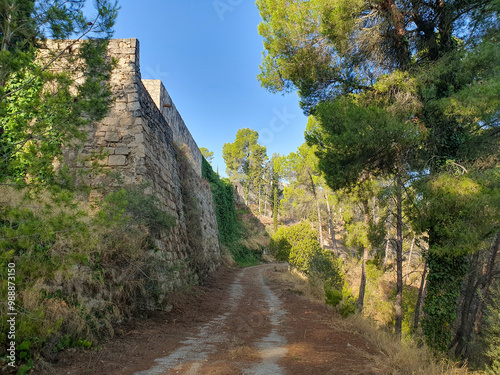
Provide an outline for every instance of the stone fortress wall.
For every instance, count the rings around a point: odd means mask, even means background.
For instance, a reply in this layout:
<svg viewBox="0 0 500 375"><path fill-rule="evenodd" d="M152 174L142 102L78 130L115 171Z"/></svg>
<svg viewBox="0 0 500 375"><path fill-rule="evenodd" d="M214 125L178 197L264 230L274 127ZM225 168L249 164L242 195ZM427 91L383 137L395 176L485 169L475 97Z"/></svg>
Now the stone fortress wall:
<svg viewBox="0 0 500 375"><path fill-rule="evenodd" d="M160 80L141 80L139 56L139 41L135 39L118 39L109 41L108 56L114 58L116 63L110 82L115 99L106 118L89 130L88 139L76 156L74 150L66 150L65 160L73 159L77 165L82 166L82 159L102 150L107 154L100 163L104 169L119 173L124 185L147 183L151 186L150 190L160 198L164 210L176 218L176 226L170 231L159 234L155 240L157 251L151 253L152 267L156 267L156 276L162 280L162 293L165 294L216 269L221 262L221 257L216 216L209 183L201 178L201 163L202 157L197 145ZM186 209L195 210L196 215L186 215Z"/></svg>

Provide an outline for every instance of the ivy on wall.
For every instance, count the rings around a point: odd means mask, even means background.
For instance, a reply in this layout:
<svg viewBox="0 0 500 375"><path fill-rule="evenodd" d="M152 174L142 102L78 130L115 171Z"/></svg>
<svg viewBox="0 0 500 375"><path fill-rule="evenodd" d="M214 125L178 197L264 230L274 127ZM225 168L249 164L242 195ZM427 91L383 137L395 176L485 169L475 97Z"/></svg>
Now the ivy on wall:
<svg viewBox="0 0 500 375"><path fill-rule="evenodd" d="M203 156L202 165L202 174L203 178L210 182L215 208L219 232L219 237L222 244L227 245L237 238L239 231L236 214L234 198L234 190L231 182L227 179L221 179L213 170L211 166Z"/></svg>

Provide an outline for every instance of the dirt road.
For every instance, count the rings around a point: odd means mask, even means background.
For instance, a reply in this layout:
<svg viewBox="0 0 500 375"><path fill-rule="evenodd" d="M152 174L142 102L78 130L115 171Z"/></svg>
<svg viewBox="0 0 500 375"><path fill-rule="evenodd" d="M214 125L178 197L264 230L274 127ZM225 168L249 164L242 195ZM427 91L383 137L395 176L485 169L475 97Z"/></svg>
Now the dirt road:
<svg viewBox="0 0 500 375"><path fill-rule="evenodd" d="M162 313L143 321L138 321L131 327L125 327L119 336L111 340L98 351L84 352L70 350L60 356L59 361L41 373L77 375L82 374L133 374L137 375L182 374L234 375L239 374L270 375L337 374L382 374L373 367L373 357L382 355L372 348L368 342L356 334L336 328L337 317L321 303L315 303L298 294L291 284L284 282L280 276L285 270L285 266L263 265L236 271L221 271L203 291L202 295L185 302L171 313Z"/></svg>

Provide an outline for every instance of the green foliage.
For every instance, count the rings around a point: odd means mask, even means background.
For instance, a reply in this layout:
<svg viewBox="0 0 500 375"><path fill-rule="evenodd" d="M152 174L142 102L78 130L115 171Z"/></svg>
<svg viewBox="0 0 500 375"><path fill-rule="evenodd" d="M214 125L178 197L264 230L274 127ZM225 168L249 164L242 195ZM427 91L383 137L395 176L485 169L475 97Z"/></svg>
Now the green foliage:
<svg viewBox="0 0 500 375"><path fill-rule="evenodd" d="M495 0L485 1L461 1L445 2L437 9L434 4L415 1L393 3L389 12L386 2L331 0L313 0L305 2L300 0L258 0L256 3L262 18L258 31L263 38L264 50L259 79L262 86L272 92L297 90L301 98L301 104L306 112L314 112L314 108L318 103L343 95L368 89L379 76L397 69L408 70L416 66L424 66L439 59L463 44L475 44L481 37L488 36L491 29L498 28L498 4Z"/></svg>
<svg viewBox="0 0 500 375"><path fill-rule="evenodd" d="M284 192L280 189L279 184L280 179L282 178L281 165L283 158L275 153L272 157L270 163L270 169L271 177L270 175L271 185L271 195L272 199L270 201L272 209L273 225L273 231L276 232L278 228L279 205L280 207L279 197Z"/></svg>
<svg viewBox="0 0 500 375"><path fill-rule="evenodd" d="M259 144L258 139L259 135L256 131L246 128L238 130L234 143L226 143L223 147L223 157L226 164L226 171L231 181L237 181L241 183L245 190L245 198L248 203L249 193L251 191L257 194L260 192L264 184L265 165L267 160L266 147Z"/></svg>
<svg viewBox="0 0 500 375"><path fill-rule="evenodd" d="M389 12L385 2L331 0L293 1L258 0L257 5L263 18L258 31L263 36L265 50L259 78L263 86L271 91L298 90L304 112L312 114L306 134L307 141L317 147L319 165L329 186L335 189L354 186L361 180L368 180L378 176L394 179L398 187L395 196L398 200L398 239L396 248L401 256L401 200L410 180L420 180L415 198L421 211L414 215L419 231L428 233L430 250L428 288L423 326L429 345L434 349L446 351L450 336L467 256L482 248L485 240L498 231L498 193L494 181L498 182L498 143L499 83L499 3L495 0L442 2L437 9L433 4L418 1L394 2ZM355 236L350 243L367 244L367 228L354 225L348 228ZM398 294L402 291L400 263L398 263ZM420 177L431 172L431 178ZM484 209L486 215L477 214Z"/></svg>
<svg viewBox="0 0 500 375"><path fill-rule="evenodd" d="M204 147L201 147L200 150L202 154L203 158L211 164L212 161L214 157L214 152L211 151Z"/></svg>
<svg viewBox="0 0 500 375"><path fill-rule="evenodd" d="M63 191L57 194L39 191L35 194L28 190L21 192L3 186L1 191L4 200L0 205L0 264L15 263L16 267L17 313L16 340L19 344L19 361L29 367L30 359L35 359L45 346L52 350L63 336L70 335L72 346L88 347L96 340L112 333L112 323L129 315L140 307L144 300L158 298L158 288L153 285L156 281L147 259L152 250L156 250L149 236L159 230L167 230L174 222L172 218L159 210L156 197L141 193L141 187L125 188L110 194L90 207L75 199L74 193ZM6 267L1 268L0 296L7 296ZM0 337L5 340L8 328L4 314L0 327ZM167 267L166 263L160 258L155 258L155 267Z"/></svg>
<svg viewBox="0 0 500 375"><path fill-rule="evenodd" d="M420 188L425 198L419 204L420 216L417 221L423 228L430 227L429 236L430 251L427 259L429 268L427 295L424 306L425 317L422 321L422 327L429 346L436 350L446 351L450 342L452 333L452 324L456 317L455 307L461 290L461 285L467 271L468 256L482 249L489 238L499 230L500 216L500 196L498 168L494 168L462 174L443 173L426 181Z"/></svg>
<svg viewBox="0 0 500 375"><path fill-rule="evenodd" d="M383 281L384 270L379 268L373 261L368 261L366 267L366 291L363 308L363 315L369 318L380 326L385 327L392 327L394 323L394 304L390 297L395 297L395 295L390 294L396 290L392 287L389 294L388 294Z"/></svg>
<svg viewBox="0 0 500 375"><path fill-rule="evenodd" d="M317 239L317 233L311 227L309 223L304 222L288 227L282 227L272 236L271 241L270 250L271 254L281 261L287 261L301 272L308 272L310 267L310 261L315 253L321 252L322 250Z"/></svg>
<svg viewBox="0 0 500 375"><path fill-rule="evenodd" d="M273 184L272 192L273 200L273 206L272 204L273 210L273 229L275 233L278 229L278 224L279 204L279 199L278 201L279 192L277 184Z"/></svg>
<svg viewBox="0 0 500 375"><path fill-rule="evenodd" d="M89 349L92 347L93 343L85 339L81 339L73 340L71 336L72 335L67 334L63 336L62 336L59 343L53 348L53 351L56 352L64 350L68 348L74 347L78 348Z"/></svg>
<svg viewBox="0 0 500 375"><path fill-rule="evenodd" d="M325 250L321 248L317 239L317 232L312 229L309 223L304 222L288 227L282 227L271 237L270 252L278 261L287 261L299 271L317 276L326 283L329 287L340 288L343 284L343 273L340 259L334 258Z"/></svg>
<svg viewBox="0 0 500 375"><path fill-rule="evenodd" d="M403 291L403 313L402 332L404 337L411 337L411 334L414 333L414 322L415 310L418 297L418 289L413 287L406 287Z"/></svg>
<svg viewBox="0 0 500 375"><path fill-rule="evenodd" d="M339 312L341 316L345 318L355 313L357 309L357 304L356 300L349 289L345 284L342 289L342 300L341 304L339 308Z"/></svg>
<svg viewBox="0 0 500 375"><path fill-rule="evenodd" d="M330 288L326 285L324 286L325 298L325 303L328 305L335 307L341 303L343 297L342 292L342 291L335 289Z"/></svg>
<svg viewBox="0 0 500 375"><path fill-rule="evenodd" d="M424 316L421 322L422 329L425 335L427 344L434 350L443 352L447 350L451 341L452 330L452 325L456 318L456 304L460 294L460 288L465 275L467 271L467 259L463 256L446 255L442 256L437 254L431 250L428 255L427 260L429 269L427 289L427 293L423 308Z"/></svg>
<svg viewBox="0 0 500 375"><path fill-rule="evenodd" d="M492 291L491 302L486 310L485 329L485 340L488 345L487 355L490 359L491 366L487 371L487 375L492 375L500 373L500 286L498 282Z"/></svg>
<svg viewBox="0 0 500 375"><path fill-rule="evenodd" d="M215 207L219 233L219 238L222 245L228 249L233 259L239 266L244 267L258 264L261 260L263 252L263 248L257 249L251 248L244 243L245 237L250 235L249 231L238 219L234 198L234 189L232 183L227 179L221 179L213 170L209 163L203 158L202 163L202 175L210 184ZM243 214L247 213L246 209Z"/></svg>
<svg viewBox="0 0 500 375"><path fill-rule="evenodd" d="M107 112L112 97L108 84L112 63L104 59L108 39L112 33L111 28L117 15L117 6L107 1L96 2L98 17L91 21L86 18L83 11L85 1L70 0L64 3L44 4L28 1L4 2L2 16L4 31L0 36L0 64L2 68L0 74L0 157L3 161L0 165L0 180L23 184L52 186L56 184L70 186L69 174L56 167L55 159L61 159L63 146L86 137L83 127L103 118ZM64 38L77 34L81 37L88 34L106 38L84 41L71 53L62 53L45 49L43 37ZM59 67L72 67L65 72L52 69L51 63L56 61Z"/></svg>
<svg viewBox="0 0 500 375"><path fill-rule="evenodd" d="M341 286L332 287L328 282L324 284L325 299L325 303L331 306L336 307L337 311L345 318L355 313L357 309L356 299L352 296L351 292L345 283Z"/></svg>
<svg viewBox="0 0 500 375"><path fill-rule="evenodd" d="M227 245L227 246L231 254L233 259L239 267L246 267L258 265L261 261L263 252L262 250L254 250L247 247L237 241L234 242Z"/></svg>
<svg viewBox="0 0 500 375"><path fill-rule="evenodd" d="M441 255L465 255L473 253L481 249L484 245L484 241L500 230L500 168L497 167L481 171L473 171L467 174L442 173L434 178L429 178L418 185L419 191L426 198L418 203L419 216L414 223L423 231L434 223L440 223L433 226L433 235L440 240L432 246L431 250Z"/></svg>
<svg viewBox="0 0 500 375"><path fill-rule="evenodd" d="M128 186L110 194L105 197L103 203L103 208L100 212L103 226L119 222L125 226L129 224L145 226L154 235L162 231L169 231L176 223L175 219L160 208L160 201L154 194L145 194L144 192L148 187L147 183L139 185Z"/></svg>
<svg viewBox="0 0 500 375"><path fill-rule="evenodd" d="M298 147L297 152L292 152L288 155L280 158L280 162L279 169L282 176L288 183L284 190L284 204L291 205L292 208L289 213L295 214L295 216L301 216L318 222L319 229L319 216L318 209L320 197L320 187L325 184L318 167L318 160L315 154L315 149L305 143Z"/></svg>
<svg viewBox="0 0 500 375"><path fill-rule="evenodd" d="M281 262L285 262L289 261L290 257L290 253L292 246L289 242L285 237L286 227L280 227L273 235L271 239L270 250L271 253L277 261Z"/></svg>
<svg viewBox="0 0 500 375"><path fill-rule="evenodd" d="M420 136L418 127L414 123L407 121L403 121L394 116L388 108L377 106L365 97L346 96L333 101L322 103L316 108L316 117L310 117L306 134L306 139L309 143L317 146L316 154L319 160L319 168L324 174L326 182L334 190L355 185L360 179L364 179L390 175L396 172L397 164L401 162L401 154L412 148L417 148Z"/></svg>
<svg viewBox="0 0 500 375"><path fill-rule="evenodd" d="M226 179L220 179L218 175L213 170L209 163L203 157L202 164L202 176L210 183L213 199L215 206L217 220L219 232L219 237L222 244L227 245L234 241L237 237L240 229L237 221L234 197L234 190L230 181Z"/></svg>

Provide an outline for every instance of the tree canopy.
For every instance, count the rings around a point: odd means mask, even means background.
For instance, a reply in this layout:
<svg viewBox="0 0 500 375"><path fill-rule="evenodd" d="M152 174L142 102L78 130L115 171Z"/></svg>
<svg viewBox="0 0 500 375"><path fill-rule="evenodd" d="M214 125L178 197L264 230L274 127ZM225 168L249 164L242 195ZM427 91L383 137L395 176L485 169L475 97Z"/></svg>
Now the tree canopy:
<svg viewBox="0 0 500 375"><path fill-rule="evenodd" d="M424 309L425 314L423 326L428 344L435 349L444 351L450 342L451 323L455 319L454 310L466 269L467 255L484 247L499 229L478 230L475 236L454 235L450 230L474 222L465 209L452 217L439 211L439 207L447 206L455 193L450 189L444 197L441 183L465 187L491 186L493 173L498 168L500 96L499 19L500 4L497 0L430 1L414 0L402 2L391 0L374 1L316 0L258 0L257 4L262 17L258 32L263 36L265 50L259 78L262 85L273 93L297 90L305 114L313 114L306 135L308 142L316 146L320 169L331 188L337 189L380 176L395 179L398 228L398 286L401 278L402 222L402 194L409 183L417 181L421 201L429 204L421 216L425 216L430 249L427 260L429 267L429 291ZM472 194L468 204L487 207L494 194ZM458 177L469 172L471 181ZM497 220L491 217L490 224Z"/></svg>
<svg viewBox="0 0 500 375"><path fill-rule="evenodd" d="M301 104L306 112L313 110L316 104L330 98L349 93L357 93L371 87L379 76L398 69L405 70L416 65L424 65L437 60L460 47L473 45L490 33L492 26L497 27L499 2L493 0L485 1L426 1L418 0L399 2L392 0L375 1L365 0L348 1L344 0L313 0L304 2L300 0L258 0L257 4L262 18L258 31L264 39L264 52L259 79L263 86L273 92L298 90L301 100Z"/></svg>
<svg viewBox="0 0 500 375"><path fill-rule="evenodd" d="M214 152L211 151L204 147L201 147L200 150L204 158L210 163L211 163L214 157Z"/></svg>
<svg viewBox="0 0 500 375"><path fill-rule="evenodd" d="M234 143L225 143L223 147L223 155L226 165L226 172L231 180L240 182L244 186L247 202L250 190L255 188L258 192L262 188L264 175L265 164L267 160L266 147L258 144L258 132L247 128L238 129Z"/></svg>

